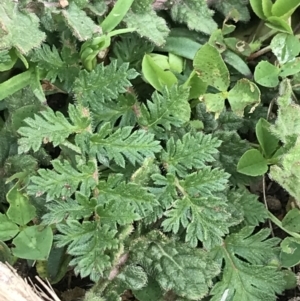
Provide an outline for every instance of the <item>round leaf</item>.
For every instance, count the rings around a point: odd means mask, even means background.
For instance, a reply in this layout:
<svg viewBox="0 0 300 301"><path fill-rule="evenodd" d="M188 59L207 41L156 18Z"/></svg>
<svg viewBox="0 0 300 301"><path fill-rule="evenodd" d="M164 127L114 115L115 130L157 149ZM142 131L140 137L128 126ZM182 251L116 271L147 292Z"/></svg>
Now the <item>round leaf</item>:
<svg viewBox="0 0 300 301"><path fill-rule="evenodd" d="M265 159L259 151L255 149L251 149L251 150L246 151L240 159L237 166L237 171L244 174L251 176L259 176L264 174L268 171L268 167L266 159Z"/></svg>
<svg viewBox="0 0 300 301"><path fill-rule="evenodd" d="M53 240L53 235L51 227L42 228L39 226L32 226L26 228L22 231L20 233L13 241L15 248L12 249L13 255L19 258L27 259L32 260L47 260L50 252Z"/></svg>
<svg viewBox="0 0 300 301"><path fill-rule="evenodd" d="M226 65L217 49L209 44L204 44L206 45L202 46L196 54L193 63L193 65L198 75L202 81L206 82L210 86L214 87L220 91L227 91L229 86L230 82L229 72Z"/></svg>
<svg viewBox="0 0 300 301"><path fill-rule="evenodd" d="M35 207L32 205L30 203L27 195L23 194L18 188L18 183L10 189L10 190L7 194L7 201L8 201L10 205L7 211L7 215L10 220L19 225L23 226L25 225L35 217L36 213Z"/></svg>
<svg viewBox="0 0 300 301"><path fill-rule="evenodd" d="M243 116L244 110L246 106L250 105L257 106L260 102L260 92L257 86L252 82L247 79L240 79L236 84L230 91L228 94L228 100L231 106L232 111L236 114L242 116Z"/></svg>
<svg viewBox="0 0 300 301"><path fill-rule="evenodd" d="M280 255L281 263L282 267L286 267L287 268L292 267L300 263L300 242L294 238L290 237L286 237L281 243L281 251Z"/></svg>
<svg viewBox="0 0 300 301"><path fill-rule="evenodd" d="M284 64L287 62L292 60L299 54L300 50L300 42L298 38L297 38L293 35L285 33L278 33L272 40L270 46L272 50L272 51L276 56L280 64Z"/></svg>
<svg viewBox="0 0 300 301"><path fill-rule="evenodd" d="M208 93L210 94L204 94L204 96L200 99L203 100L205 102L207 111L210 112L216 113L217 115L218 116L222 111L224 107L225 98L224 97L221 93L212 94Z"/></svg>
<svg viewBox="0 0 300 301"><path fill-rule="evenodd" d="M286 230L299 233L300 231L300 210L296 208L293 208L287 213L282 221L282 225Z"/></svg>
<svg viewBox="0 0 300 301"><path fill-rule="evenodd" d="M261 61L256 67L255 69L254 76L255 81L261 85L267 87L275 87L279 84L279 80L278 78L280 70L280 69L266 61Z"/></svg>
<svg viewBox="0 0 300 301"><path fill-rule="evenodd" d="M19 231L19 227L14 223L9 220L6 215L0 213L0 240L5 241L12 239L15 235L16 236Z"/></svg>

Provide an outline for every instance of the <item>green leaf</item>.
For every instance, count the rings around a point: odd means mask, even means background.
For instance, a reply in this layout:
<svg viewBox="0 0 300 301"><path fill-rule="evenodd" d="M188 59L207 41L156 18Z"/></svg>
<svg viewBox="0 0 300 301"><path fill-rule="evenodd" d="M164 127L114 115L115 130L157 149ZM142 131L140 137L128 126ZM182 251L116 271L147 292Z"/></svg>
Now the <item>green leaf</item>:
<svg viewBox="0 0 300 301"><path fill-rule="evenodd" d="M272 15L272 8L273 4L272 0L262 0L262 8L263 12L266 17L271 17Z"/></svg>
<svg viewBox="0 0 300 301"><path fill-rule="evenodd" d="M175 141L172 136L168 141L166 147L166 151L162 151L161 158L162 162L168 167L168 172L172 173L176 173L180 176L183 177L187 175L189 170L194 169L200 169L204 167L206 162L211 162L215 161L213 156L218 152L216 147L219 147L221 143L218 139L214 138L210 135L205 135L199 132L192 136L190 133L185 134L182 138Z"/></svg>
<svg viewBox="0 0 300 301"><path fill-rule="evenodd" d="M92 38L94 33L101 33L101 28L93 22L93 20L89 17L87 15L84 10L83 10L77 6L74 2L71 2L68 6L68 8L66 9L61 10L62 16L64 17L66 24L79 41L84 41L89 39Z"/></svg>
<svg viewBox="0 0 300 301"><path fill-rule="evenodd" d="M0 26L1 30L0 33L1 37L0 42L0 50L5 49L9 49L15 47L22 54L27 54L31 49L36 48L40 45L45 38L45 33L39 30L39 19L35 14L19 9L18 5L22 5L17 2L13 2L9 0L2 0L0 8Z"/></svg>
<svg viewBox="0 0 300 301"><path fill-rule="evenodd" d="M47 192L46 200L49 201L54 199L58 197L69 197L77 190L78 186L82 192L85 193L91 189L95 188L96 182L93 176L95 172L95 165L91 161L84 164L82 166L78 165L76 169L66 160L62 161L62 162L57 159L51 161L54 169L40 169L37 171L39 176L31 176L31 183L28 187L27 190L29 194L39 196Z"/></svg>
<svg viewBox="0 0 300 301"><path fill-rule="evenodd" d="M244 154L240 159L237 166L237 171L244 174L252 176L259 176L265 174L268 170L267 160L265 159L259 151L255 149L251 149L244 153Z"/></svg>
<svg viewBox="0 0 300 301"><path fill-rule="evenodd" d="M31 58L31 61L36 62L38 66L45 74L45 79L53 83L55 82L58 77L60 82L64 82L66 87L70 89L73 84L75 79L78 75L80 69L79 68L79 63L78 65L79 57L78 53L72 52L70 48L64 47L60 54L54 44L51 49L49 45L43 44L41 48L35 50Z"/></svg>
<svg viewBox="0 0 300 301"><path fill-rule="evenodd" d="M222 56L225 62L230 65L243 75L249 78L252 76L252 73L250 69L244 60L238 55L232 51L228 50L225 50L222 54Z"/></svg>
<svg viewBox="0 0 300 301"><path fill-rule="evenodd" d="M298 57L293 60L284 64L281 68L280 70L280 74L278 74L282 77L286 77L297 74L300 72L300 58Z"/></svg>
<svg viewBox="0 0 300 301"><path fill-rule="evenodd" d="M267 262L276 254L274 249L277 244L279 239L275 238L267 239L270 234L270 230L264 229L252 235L254 227L245 227L240 232L227 236L223 244L215 249L215 260L219 260L220 266L224 260L225 264L223 270L222 279L216 283L211 292L212 296L211 301L220 301L225 290L228 290L227 301L263 301L261 300L271 301L275 300L277 294L281 293L285 287L284 275L277 267L267 266Z"/></svg>
<svg viewBox="0 0 300 301"><path fill-rule="evenodd" d="M100 129L98 133L92 135L90 139L92 148L96 151L97 155L99 161L108 166L110 160L114 160L116 164L122 167L125 167L125 158L130 161L134 165L143 162L145 157L153 157L155 153L159 152L161 148L158 141L154 141L154 135L149 133L144 130L139 130L132 132L133 128L131 127L126 127L120 128L113 132L109 123L105 123Z"/></svg>
<svg viewBox="0 0 300 301"><path fill-rule="evenodd" d="M75 192L76 199L74 200L70 198L66 198L63 202L54 200L46 205L48 212L42 216L44 226L45 225L51 225L63 222L66 218L75 220L76 219L78 220L82 218L86 218L90 217L93 213L95 206L96 206L95 199L90 199L85 196L83 196L79 192Z"/></svg>
<svg viewBox="0 0 300 301"><path fill-rule="evenodd" d="M166 86L169 88L173 85L178 81L176 77L171 71L167 71L162 68L156 63L151 55L146 54L143 59L142 64L142 72L147 82L149 82L156 90L161 91L163 90L164 86Z"/></svg>
<svg viewBox="0 0 300 301"><path fill-rule="evenodd" d="M285 33L280 33L276 35L275 35L270 44L272 51L276 56L280 64L284 64L292 60L299 54L300 50L300 41L294 35Z"/></svg>
<svg viewBox="0 0 300 301"><path fill-rule="evenodd" d="M238 212L242 214L243 218L243 224L246 224L248 226L257 226L268 218L268 212L266 208L262 202L259 202L257 195L250 193L248 189L244 188L240 188L235 190L230 190L227 196L229 201L238 211Z"/></svg>
<svg viewBox="0 0 300 301"><path fill-rule="evenodd" d="M140 290L134 289L132 290L135 297L139 299L137 300L148 301L158 300L162 297L163 293L162 289L160 288L159 284L153 277L149 276L148 275L148 280L147 284L144 288L138 289Z"/></svg>
<svg viewBox="0 0 300 301"><path fill-rule="evenodd" d="M115 237L117 231L110 229L108 225L100 226L96 221L84 221L81 223L75 220L67 220L66 223L61 223L57 224L58 231L62 234L58 234L54 237L58 247L62 247L68 245L67 251L70 255L74 256L70 263L71 266L75 266L74 271L76 275L79 274L83 278L89 276L93 281L97 281L103 274L105 270L111 267L111 259L106 252L108 249L112 254L112 251L117 249L120 241Z"/></svg>
<svg viewBox="0 0 300 301"><path fill-rule="evenodd" d="M9 220L7 216L1 213L0 214L0 240L5 241L10 240L14 237L19 233L19 227L13 222Z"/></svg>
<svg viewBox="0 0 300 301"><path fill-rule="evenodd" d="M207 111L210 112L216 113L216 117L218 117L221 112L223 111L225 103L225 95L222 93L215 93L217 94L207 93L209 94L204 94L201 98L200 96L200 100L204 101Z"/></svg>
<svg viewBox="0 0 300 301"><path fill-rule="evenodd" d="M160 46L164 44L169 33L169 29L164 19L158 16L154 10L151 9L146 12L142 14L140 13L134 13L133 11L129 10L123 20L127 25L127 27L131 28L135 28L137 32L141 37L145 37L158 46Z"/></svg>
<svg viewBox="0 0 300 301"><path fill-rule="evenodd" d="M288 23L288 22L281 18L281 17L272 16L268 18L267 19L268 23L266 23L267 26L271 28L285 33L292 34L293 34L293 30L292 29Z"/></svg>
<svg viewBox="0 0 300 301"><path fill-rule="evenodd" d="M271 166L270 171L270 177L277 182L286 190L298 201L300 198L300 167L297 165L300 160L300 142L298 138L294 147L290 148L289 151L280 158L280 162L276 165Z"/></svg>
<svg viewBox="0 0 300 301"><path fill-rule="evenodd" d="M25 105L27 106L23 106L14 111L12 115L12 125L15 131L17 131L20 127L24 126L22 127L26 126L26 124L24 120L29 117L32 118L33 118L35 113L38 113L40 108L38 106L34 105Z"/></svg>
<svg viewBox="0 0 300 301"><path fill-rule="evenodd" d="M264 155L267 159L271 158L274 153L279 146L279 139L271 133L270 128L270 123L266 120L262 118L260 118L256 126L256 135L263 152Z"/></svg>
<svg viewBox="0 0 300 301"><path fill-rule="evenodd" d="M35 118L26 118L24 121L28 126L19 128L18 133L23 136L18 140L19 144L19 153L28 152L31 148L35 153L41 147L42 143L48 144L46 143L52 142L54 146L56 146L64 142L69 135L76 132L80 132L84 130L90 125L90 121L88 117L83 116L83 112L79 108L71 104L69 106L69 116L72 123L60 112L55 112L48 108L44 111L42 111L39 115L35 114Z"/></svg>
<svg viewBox="0 0 300 301"><path fill-rule="evenodd" d="M292 102L292 92L293 94L292 88L288 80L283 81L280 87L280 94L277 100L279 107L275 124L270 127L270 129L274 135L280 139L283 143L287 143L292 140L299 135L300 127L300 106Z"/></svg>
<svg viewBox="0 0 300 301"><path fill-rule="evenodd" d="M11 265L11 267L14 263L14 259L9 248L8 247L4 242L0 241L0 262L7 263Z"/></svg>
<svg viewBox="0 0 300 301"><path fill-rule="evenodd" d="M123 63L119 68L115 60L109 64L105 66L103 63L96 66L96 68L90 72L84 70L79 73L79 78L75 81L73 90L75 94L77 101L82 102L83 104L96 102L100 102L104 103L105 101L114 100L118 98L119 94L127 92L127 88L131 87L130 79L134 79L139 74L133 69L128 69L129 65L128 63Z"/></svg>
<svg viewBox="0 0 300 301"><path fill-rule="evenodd" d="M180 188L180 194L177 196L173 196L174 201L171 208L165 212L166 219L163 221L162 225L165 231L171 231L176 234L179 230L180 226L186 227L186 240L191 246L195 247L200 239L206 249L210 249L216 245L220 244L222 241L221 237L227 233L230 226L233 222L231 216L228 212L228 206L224 199L216 196L217 192L221 192L225 189L229 175L223 171L218 169L212 169L209 167L203 167L200 171L189 174L184 180L178 181L178 184L175 183L177 189ZM217 228L214 226L218 224Z"/></svg>
<svg viewBox="0 0 300 301"><path fill-rule="evenodd" d="M252 9L257 16L261 19L264 20L266 17L263 10L263 1L261 0L250 0L250 4Z"/></svg>
<svg viewBox="0 0 300 301"><path fill-rule="evenodd" d="M281 243L280 245L281 249L280 255L281 265L284 267L288 268L293 267L299 264L300 260L300 243L299 239L296 239L292 237L286 237Z"/></svg>
<svg viewBox="0 0 300 301"><path fill-rule="evenodd" d="M169 89L164 88L161 94L155 91L151 97L151 101L149 100L144 104L141 105L140 110L140 115L138 119L138 123L144 128L155 133L160 133L165 131L163 130L170 130L172 126L180 127L190 120L191 110L189 102L188 103L189 90L181 86L176 85Z"/></svg>
<svg viewBox="0 0 300 301"><path fill-rule="evenodd" d="M130 8L130 7L134 1L135 0L118 0L114 5L108 16L107 15L101 24L101 27L104 32L107 33L111 32L123 19L126 14Z"/></svg>
<svg viewBox="0 0 300 301"><path fill-rule="evenodd" d="M290 210L289 210L282 221L282 226L287 230L292 232L296 232L296 233L300 232L300 211L298 208L294 208Z"/></svg>
<svg viewBox="0 0 300 301"><path fill-rule="evenodd" d="M272 7L272 13L274 16L281 17L289 17L298 6L300 5L299 0L291 0L287 1L281 0L276 0Z"/></svg>
<svg viewBox="0 0 300 301"><path fill-rule="evenodd" d="M185 87L189 87L189 100L198 98L207 91L207 84L202 81L195 72L192 72L189 77L183 85Z"/></svg>
<svg viewBox="0 0 300 301"><path fill-rule="evenodd" d="M252 82L247 79L240 79L235 85L229 92L228 95L228 100L230 104L232 111L236 114L240 116L243 116L245 107L249 105L253 105L252 109L254 109L260 102L260 91L256 85Z"/></svg>
<svg viewBox="0 0 300 301"><path fill-rule="evenodd" d="M7 211L7 215L10 220L15 223L21 226L24 226L34 218L36 214L36 211L34 206L30 204L28 196L20 191L21 190L18 183L16 183L9 191L7 194L7 201L8 201L10 205Z"/></svg>
<svg viewBox="0 0 300 301"><path fill-rule="evenodd" d="M240 136L234 131L223 130L225 131L218 131L214 134L222 143L220 147L218 148L219 152L216 158L216 162L213 162L213 166L221 168L231 175L230 180L235 186L240 183L243 185L249 185L253 179L248 176L241 174L237 171L237 164L241 157L250 147L246 140L242 140Z"/></svg>
<svg viewBox="0 0 300 301"><path fill-rule="evenodd" d="M51 249L53 239L53 235L51 227L42 228L39 226L30 226L21 231L18 236L14 238L13 243L16 246L12 250L14 256L25 259L34 260L47 260Z"/></svg>
<svg viewBox="0 0 300 301"><path fill-rule="evenodd" d="M154 206L158 205L157 201L155 200L154 195L149 193L144 187L140 187L138 184L132 183L125 183L121 174L116 174L108 177L107 181L100 181L98 186L101 193L98 198L98 204L96 211L100 218L101 223L114 225L117 223L121 225L130 224L134 221L138 220L152 213Z"/></svg>
<svg viewBox="0 0 300 301"><path fill-rule="evenodd" d="M197 52L193 62L193 65L197 73L201 80L214 87L220 91L227 91L230 83L229 72L220 54L217 49L209 44L205 44L205 45L201 47L199 51Z"/></svg>
<svg viewBox="0 0 300 301"><path fill-rule="evenodd" d="M280 69L277 67L266 61L262 61L260 62L259 62L255 69L254 76L255 81L259 84L266 87L274 87L278 86L279 82L278 76L279 76Z"/></svg>
<svg viewBox="0 0 300 301"><path fill-rule="evenodd" d="M215 21L214 21L212 17L213 15L213 11L209 9L205 0L187 0L183 2L174 3L171 8L171 16L174 21L179 23L183 23L187 24L187 27L191 30L199 31L207 34L211 34L215 30L217 29L217 25ZM198 21L201 20L201 22Z"/></svg>
<svg viewBox="0 0 300 301"><path fill-rule="evenodd" d="M130 246L131 259L139 265L143 267L147 273L153 275L162 289L168 291L172 290L176 295L187 298L190 300L201 300L208 292L209 288L212 284L211 279L220 273L214 262L210 258L206 252L201 249L191 248L181 242L174 240L170 240L157 231L153 231L148 234L146 238L137 240L134 244Z"/></svg>

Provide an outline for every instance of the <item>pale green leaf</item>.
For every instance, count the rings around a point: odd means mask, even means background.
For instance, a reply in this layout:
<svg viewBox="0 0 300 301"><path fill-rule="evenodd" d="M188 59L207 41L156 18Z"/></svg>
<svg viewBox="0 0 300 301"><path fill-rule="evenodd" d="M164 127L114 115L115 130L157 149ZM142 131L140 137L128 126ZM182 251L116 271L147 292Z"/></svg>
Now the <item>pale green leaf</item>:
<svg viewBox="0 0 300 301"><path fill-rule="evenodd" d="M2 0L0 7L0 50L5 49L9 49L13 47L17 48L21 54L27 54L30 50L39 46L45 38L45 33L39 30L39 21L38 17L34 14L29 12L25 13L24 10L20 11L18 3L10 0Z"/></svg>
<svg viewBox="0 0 300 301"><path fill-rule="evenodd" d="M142 72L144 77L146 81L150 84L157 90L162 92L166 85L169 89L173 85L177 83L178 81L175 75L170 71L164 69L168 69L170 68L165 68L157 63L151 55L145 54L145 55L142 62Z"/></svg>
<svg viewBox="0 0 300 301"><path fill-rule="evenodd" d="M92 38L94 33L101 33L101 28L93 22L93 20L89 17L87 15L84 10L80 9L74 2L72 2L68 5L67 9L65 9L61 11L67 25L70 29L76 38L81 41L85 41L91 38Z"/></svg>
<svg viewBox="0 0 300 301"><path fill-rule="evenodd" d="M211 93L207 93L209 94L205 94L199 98L205 103L207 111L210 112L216 113L216 117L223 111L225 103L225 98L223 94L224 93L217 93L213 94Z"/></svg>
<svg viewBox="0 0 300 301"><path fill-rule="evenodd" d="M19 227L13 222L9 220L7 216L1 213L0 214L0 240L3 241L11 240L14 237L19 233Z"/></svg>
<svg viewBox="0 0 300 301"><path fill-rule="evenodd" d="M139 35L148 39L155 44L159 46L163 45L165 42L169 32L169 29L164 19L158 16L154 10L150 10L142 14L138 13L134 13L133 11L129 11L126 15L123 20L127 25L127 27L131 28L135 28Z"/></svg>
<svg viewBox="0 0 300 301"><path fill-rule="evenodd" d="M33 260L47 260L50 252L53 240L53 235L51 227L42 228L41 226L35 226L31 226L26 228L22 230L16 238L14 238L13 243L16 247L12 249L12 254L18 258Z"/></svg>
<svg viewBox="0 0 300 301"><path fill-rule="evenodd" d="M285 33L280 33L276 35L275 35L270 44L272 51L276 56L280 64L284 64L292 60L299 54L300 50L300 41L293 35Z"/></svg>
<svg viewBox="0 0 300 301"><path fill-rule="evenodd" d="M255 69L254 76L255 81L259 84L263 86L270 87L275 87L279 84L279 80L278 78L280 70L279 68L270 63L266 61L263 61L259 62Z"/></svg>
<svg viewBox="0 0 300 301"><path fill-rule="evenodd" d="M8 201L10 205L6 213L9 219L13 222L21 226L25 226L28 223L35 217L36 213L35 207L31 204L27 195L23 193L19 186L18 182L11 188L7 194L7 201Z"/></svg>
<svg viewBox="0 0 300 301"><path fill-rule="evenodd" d="M245 107L249 105L252 105L253 110L260 102L260 91L256 85L252 82L247 79L240 79L235 85L229 92L228 95L228 100L230 104L232 111L236 114L240 116L243 116Z"/></svg>
<svg viewBox="0 0 300 301"><path fill-rule="evenodd" d="M205 82L211 86L215 87L217 89L222 92L227 90L229 86L230 82L229 76L229 72L220 54L217 49L209 44L204 44L196 54L193 63L193 65L199 77Z"/></svg>
<svg viewBox="0 0 300 301"><path fill-rule="evenodd" d="M292 13L300 4L299 0L291 0L287 1L283 0L276 0L272 7L272 14L275 16L280 17L284 16L289 17Z"/></svg>

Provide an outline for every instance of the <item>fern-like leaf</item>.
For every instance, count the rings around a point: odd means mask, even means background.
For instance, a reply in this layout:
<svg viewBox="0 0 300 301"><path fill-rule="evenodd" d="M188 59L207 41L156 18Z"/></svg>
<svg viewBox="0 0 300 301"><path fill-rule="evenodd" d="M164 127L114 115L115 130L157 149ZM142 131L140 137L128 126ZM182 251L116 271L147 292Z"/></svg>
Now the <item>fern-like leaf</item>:
<svg viewBox="0 0 300 301"><path fill-rule="evenodd" d="M89 189L93 189L96 185L95 179L92 177L95 171L95 167L92 162L88 162L88 165L78 166L76 170L67 160L62 162L56 159L52 161L53 170L47 169L39 169L38 172L39 176L35 176L31 177L31 183L28 187L28 193L30 194L39 196L45 193L47 194L46 199L48 201L52 200L58 197L64 197L62 198L70 197L77 189L79 185L82 192L88 194Z"/></svg>
<svg viewBox="0 0 300 301"><path fill-rule="evenodd" d="M219 269L215 263L211 260L207 253L200 249L194 249L190 248L186 245L179 242L170 240L157 231L152 231L145 238L141 238L131 246L132 253L130 255L130 259L144 268L146 272L156 279L160 286L167 291L171 290L179 296L188 298L188 300L199 300L207 294L209 288L212 284L212 279L219 274Z"/></svg>
<svg viewBox="0 0 300 301"><path fill-rule="evenodd" d="M206 135L200 132L199 132L194 135L189 134L191 133L186 134L180 139L175 142L173 137L167 141L166 151L162 152L161 158L164 165L170 173L176 173L180 176L183 177L187 175L188 170L195 169L199 169L205 166L205 162L211 162L215 161L214 155L217 153L217 147L219 147L221 143L217 138L214 138L210 135Z"/></svg>
<svg viewBox="0 0 300 301"><path fill-rule="evenodd" d="M36 50L31 58L32 62L37 62L39 68L46 72L45 79L53 82L58 78L61 82L65 82L66 87L70 88L79 72L79 67L78 63L79 57L78 53L74 52L70 52L70 48L64 47L61 56L54 44L51 49L49 45L43 43L42 47Z"/></svg>
<svg viewBox="0 0 300 301"><path fill-rule="evenodd" d="M199 171L188 175L185 179L180 181L172 175L168 174L169 179L164 182L161 180L162 176L154 176L159 180L154 182L156 186L166 185L165 191L161 191L163 195L169 190L169 198L173 199L172 205L165 213L166 218L162 224L165 231L171 231L176 234L182 225L186 230L186 240L191 246L195 247L199 239L207 249L211 248L222 243L222 237L229 232L229 227L240 222L232 217L225 196L218 194L225 190L229 175L221 170L204 167Z"/></svg>
<svg viewBox="0 0 300 301"><path fill-rule="evenodd" d="M163 129L169 130L171 129L171 125L179 127L190 120L190 115L191 111L190 106L188 102L189 91L183 87L174 86L170 89L166 88L165 87L161 95L157 91L152 94L152 101L147 101L147 105L141 105L140 110L141 115L138 121L140 125L155 133L159 133L163 132Z"/></svg>
<svg viewBox="0 0 300 301"><path fill-rule="evenodd" d="M171 15L174 21L187 24L189 29L198 31L202 32L206 34L210 34L217 29L217 23L212 19L213 11L208 9L206 0L186 0L184 1L178 1L172 6L171 11Z"/></svg>
<svg viewBox="0 0 300 301"><path fill-rule="evenodd" d="M143 12L135 12L130 9L123 20L127 25L127 27L136 28L137 33L142 37L145 37L158 46L162 46L165 42L170 30L167 25L165 20L157 15L155 11L150 8Z"/></svg>
<svg viewBox="0 0 300 301"><path fill-rule="evenodd" d="M39 115L35 114L35 118L27 118L23 121L29 126L19 128L18 133L23 136L18 140L19 144L18 152L23 153L28 152L31 148L35 153L41 147L42 143L52 142L54 146L58 146L60 143L64 142L67 137L73 133L84 131L90 124L90 120L86 117L84 117L79 107L74 107L76 106L69 104L69 115L71 122L60 112L55 112L51 109L47 107L47 110L41 112Z"/></svg>
<svg viewBox="0 0 300 301"><path fill-rule="evenodd" d="M95 102L95 103L100 102L104 103L105 101L114 100L118 98L120 93L125 93L128 87L132 86L129 80L134 78L139 74L133 69L128 69L129 65L128 63L124 63L118 67L117 65L117 61L114 61L105 67L103 63L98 65L93 71L89 72L84 70L79 73L79 78L75 81L74 88L74 92L78 101L85 104Z"/></svg>
<svg viewBox="0 0 300 301"><path fill-rule="evenodd" d="M215 259L221 263L224 259L225 265L223 272L222 279L212 289L211 294L214 295L211 300L216 301L220 300L225 290L229 290L226 300L231 301L274 301L276 298L275 294L283 292L285 285L284 274L275 267L266 265L274 256L274 247L279 243L279 239L275 238L267 239L270 233L269 229L264 229L255 234L252 234L254 227L245 227L238 233L229 235L225 240L223 245L215 248Z"/></svg>
<svg viewBox="0 0 300 301"><path fill-rule="evenodd" d="M241 188L236 190L230 190L227 196L228 200L238 211L243 217L243 221L245 225L254 226L258 226L260 222L262 222L269 216L265 207L262 203L258 201L258 196L254 194L251 194L248 190L244 188L244 189Z"/></svg>
<svg viewBox="0 0 300 301"><path fill-rule="evenodd" d="M66 224L61 223L57 224L57 229L62 234L56 234L55 239L59 248L68 245L67 253L75 257L71 260L70 264L75 266L74 270L76 274L80 274L81 278L90 276L91 280L96 281L102 276L105 270L111 267L111 260L109 255L105 253L108 250L113 250L118 248L118 241L116 237L116 230L111 230L108 225L100 226L100 224L95 221L86 221L81 224L81 223L75 220L67 220Z"/></svg>
<svg viewBox="0 0 300 301"><path fill-rule="evenodd" d="M110 160L114 160L116 164L122 167L125 167L125 158L130 161L134 165L137 163L142 163L146 157L153 157L155 153L159 152L161 148L158 141L154 141L154 135L143 130L139 130L132 132L133 128L131 127L123 127L112 133L111 127L108 122L100 128L99 132L91 137L91 143L92 147L97 154L98 160L107 166Z"/></svg>
<svg viewBox="0 0 300 301"><path fill-rule="evenodd" d="M134 183L128 183L124 182L122 175L115 175L109 177L107 181L100 181L99 186L99 192L97 212L102 222L112 224L117 223L121 225L129 224L136 220L138 220L152 213L153 207L158 204L153 194L151 194L144 188Z"/></svg>

